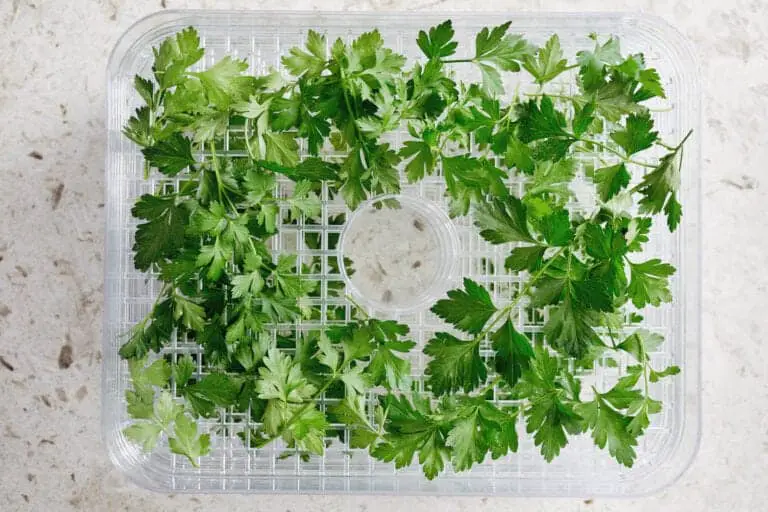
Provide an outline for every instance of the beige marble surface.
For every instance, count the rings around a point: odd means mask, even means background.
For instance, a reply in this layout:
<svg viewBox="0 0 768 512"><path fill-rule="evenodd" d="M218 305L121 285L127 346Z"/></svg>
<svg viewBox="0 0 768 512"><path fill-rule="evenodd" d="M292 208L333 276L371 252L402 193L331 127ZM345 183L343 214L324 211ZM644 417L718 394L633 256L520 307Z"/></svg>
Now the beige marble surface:
<svg viewBox="0 0 768 512"><path fill-rule="evenodd" d="M299 0L288 5L260 0L223 1L207 0L3 0L0 4L0 221L0 444L0 511L224 510L275 511L357 511L436 510L447 511L708 510L751 511L768 510L768 344L766 227L768 179L764 171L768 155L768 5L765 1L663 0L549 0L514 0L466 3L455 0L345 0L341 1ZM108 54L119 35L138 18L165 7L355 9L642 10L660 15L675 25L696 45L701 60L704 96L703 211L704 224L703 381L703 438L697 459L680 480L657 496L631 501L408 497L197 496L156 494L136 488L112 468L100 441L100 343L103 223L104 77Z"/></svg>

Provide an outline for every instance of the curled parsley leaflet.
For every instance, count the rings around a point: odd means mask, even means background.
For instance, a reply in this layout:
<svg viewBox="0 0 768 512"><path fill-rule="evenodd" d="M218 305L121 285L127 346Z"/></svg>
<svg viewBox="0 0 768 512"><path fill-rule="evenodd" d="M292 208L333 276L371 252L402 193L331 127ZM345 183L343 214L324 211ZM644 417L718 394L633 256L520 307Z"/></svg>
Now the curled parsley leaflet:
<svg viewBox="0 0 768 512"><path fill-rule="evenodd" d="M157 189L138 198L131 212L138 222L133 250L136 269L155 273L162 287L148 314L130 330L119 351L130 367L132 385L125 395L132 424L124 430L125 437L149 451L165 436L170 450L196 463L211 451L211 439L198 420L223 416L244 426L237 434L253 449L281 439L290 455L322 455L330 442L340 442L401 468L418 462L427 478L435 478L450 464L455 471L517 451L519 435L530 434L546 461L558 456L572 435L587 434L623 466L634 464L638 440L663 406L650 395L650 384L679 373L679 367L656 368L649 356L664 339L640 326L640 309L672 301L674 266L639 255L660 215L672 232L681 224L680 175L686 137L668 144L661 141L646 100L666 97L660 77L639 54L622 56L618 38L599 39L569 60L555 34L539 48L511 30L510 22L480 30L471 49L459 46L450 20L414 35L424 57L413 64L387 46L376 29L347 42L310 30L303 47L290 48L282 59L283 69L252 77L245 61L226 56L203 71L191 70L205 55L195 28L187 28L155 47L152 77L136 77L134 85L144 103L125 125L124 135L142 149L146 175L155 174ZM324 272L338 272L338 262L271 252L270 240L281 226L320 224L325 206L335 202L353 209L369 197L400 192L401 182L412 183L441 176L452 217L470 216L480 238L507 251L505 270L514 277L514 290L467 278L430 309L445 325L418 350L406 324L372 317L344 299L343 284L317 278ZM610 389L582 386L588 371L615 358L630 360L625 372ZM594 208L573 212L577 178L593 186ZM335 250L338 238L308 234L302 243L312 250ZM172 339L191 340L200 348L178 357L165 350ZM457 81L455 71L459 66L473 66L482 80L478 83ZM428 361L422 375L412 367L411 351L422 350ZM527 94L504 92L511 80L534 85ZM576 81L573 95L560 95L555 80ZM407 130L410 137L397 147L387 141L395 130ZM585 170L579 154L596 152L599 165ZM539 330L520 322L520 312L539 319ZM330 224L344 224L344 216L327 218ZM321 306L326 295L338 300Z"/></svg>

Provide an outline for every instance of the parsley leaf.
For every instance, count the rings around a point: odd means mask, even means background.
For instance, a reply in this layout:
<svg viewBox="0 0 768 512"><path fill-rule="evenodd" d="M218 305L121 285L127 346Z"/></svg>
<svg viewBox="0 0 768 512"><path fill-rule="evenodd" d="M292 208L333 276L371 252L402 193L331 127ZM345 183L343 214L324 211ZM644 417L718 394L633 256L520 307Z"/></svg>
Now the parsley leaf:
<svg viewBox="0 0 768 512"><path fill-rule="evenodd" d="M491 336L492 342L492 346L495 351L495 368L498 373L503 376L506 382L510 387L514 386L520 378L524 370L528 368L530 360L534 355L533 349L527 337L517 331L509 318L503 326Z"/></svg>
<svg viewBox="0 0 768 512"><path fill-rule="evenodd" d="M153 73L161 88L166 89L179 84L183 77L185 70L203 58L204 51L200 46L200 40L196 30L192 27L188 27L175 35L164 40L158 48L153 49L154 57Z"/></svg>
<svg viewBox="0 0 768 512"><path fill-rule="evenodd" d="M477 34L475 42L476 53L474 58L476 62L492 64L502 70L509 71L519 71L521 62L533 54L533 48L519 35L506 34L511 23L510 21L490 29L488 27L484 28Z"/></svg>
<svg viewBox="0 0 768 512"><path fill-rule="evenodd" d="M348 396L337 405L332 408L332 413L343 423L351 427L350 431L349 442L351 448L368 448L380 437L376 427L369 420L366 408L366 398L361 396L355 397ZM375 412L379 424L383 423L383 410L379 405Z"/></svg>
<svg viewBox="0 0 768 512"><path fill-rule="evenodd" d="M651 147L658 138L658 132L653 130L654 123L648 111L640 114L633 114L627 117L625 129L611 132L611 139L624 149L627 157Z"/></svg>
<svg viewBox="0 0 768 512"><path fill-rule="evenodd" d="M407 389L411 381L411 366L409 360L399 357L396 353L406 353L415 346L415 342L387 341L380 344L377 348L368 366L369 373L374 385L383 385L388 389Z"/></svg>
<svg viewBox="0 0 768 512"><path fill-rule="evenodd" d="M524 67L528 72L532 74L537 83L542 84L549 82L565 71L567 67L567 62L562 51L559 38L556 33L547 41L543 47L539 48L535 57L532 55L526 56L524 63Z"/></svg>
<svg viewBox="0 0 768 512"><path fill-rule="evenodd" d="M507 175L488 160L474 158L467 155L452 157L442 157L442 163L443 171L447 187L447 193L451 198L451 212L452 216L466 215L470 209L471 201L483 202L488 194L503 197L507 196L508 192L503 180Z"/></svg>
<svg viewBox="0 0 768 512"><path fill-rule="evenodd" d="M293 220L298 220L302 215L306 218L313 218L319 216L321 212L321 203L320 199L312 189L312 183L308 181L301 181L296 184L292 197L288 200L290 215Z"/></svg>
<svg viewBox="0 0 768 512"><path fill-rule="evenodd" d="M519 272L524 270L533 271L537 269L541 266L546 249L546 246L533 245L535 246L517 247L512 250L511 254L505 259L505 268L513 272Z"/></svg>
<svg viewBox="0 0 768 512"><path fill-rule="evenodd" d="M521 142L526 143L536 142L533 148L533 155L535 159L556 161L565 157L571 145L575 142L576 138L565 130L567 125L564 114L556 110L551 98L545 95L541 97L540 104L533 100L517 105L518 113L517 136Z"/></svg>
<svg viewBox="0 0 768 512"><path fill-rule="evenodd" d="M435 160L434 149L428 142L422 141L406 141L398 154L404 158L413 157L406 166L406 174L409 182L413 183L418 181L426 175L431 175L435 166Z"/></svg>
<svg viewBox="0 0 768 512"><path fill-rule="evenodd" d="M618 64L621 62L621 56L619 44L619 39L615 37L611 37L601 46L597 40L594 51L581 51L577 53L577 61L580 66L581 87L586 91L593 91L599 88L604 82L607 73L606 66Z"/></svg>
<svg viewBox="0 0 768 512"><path fill-rule="evenodd" d="M555 109L552 99L549 96L543 95L538 103L533 99L520 105L518 113L519 117L518 121L519 125L518 136L522 142L529 142L541 139L557 137L566 138L572 138L565 129L566 125L565 115Z"/></svg>
<svg viewBox="0 0 768 512"><path fill-rule="evenodd" d="M534 433L534 442L536 446L540 446L541 453L547 461L552 461L567 444L567 433L577 433L581 431L581 417L576 413L572 402L558 383L557 379L560 372L558 361L543 348L537 348L532 363L531 371L526 373L526 386L523 394L528 397L530 401L528 406L524 411L526 419L526 429L528 433Z"/></svg>
<svg viewBox="0 0 768 512"><path fill-rule="evenodd" d="M327 66L326 37L312 30L309 30L306 43L307 52L295 47L290 50L289 55L282 58L283 65L295 76L300 76L304 74L319 75Z"/></svg>
<svg viewBox="0 0 768 512"><path fill-rule="evenodd" d="M143 149L142 152L149 165L156 168L162 173L168 176L174 176L196 162L191 150L191 140L176 132L167 139L160 141L153 145Z"/></svg>
<svg viewBox="0 0 768 512"><path fill-rule="evenodd" d="M447 20L439 25L430 28L428 33L422 30L418 33L417 44L427 58L434 58L447 57L454 54L458 45L457 41L453 41L454 33L451 20Z"/></svg>
<svg viewBox="0 0 768 512"><path fill-rule="evenodd" d="M526 207L518 198L510 195L502 199L495 199L478 205L475 212L475 225L481 229L480 234L486 240L494 244L499 244L511 242L526 242L535 243L536 241L530 233L527 222Z"/></svg>
<svg viewBox="0 0 768 512"><path fill-rule="evenodd" d="M135 252L134 263L138 270L148 270L153 264L176 255L183 245L184 241L184 234L189 218L188 212L183 204L178 204L175 196L158 196L146 194L139 198L131 211L134 216L149 221L138 225L133 248Z"/></svg>
<svg viewBox="0 0 768 512"><path fill-rule="evenodd" d="M561 305L550 310L548 320L544 326L544 335L551 345L572 357L579 358L585 355L590 345L601 345L602 341L594 329L598 322L597 314L576 303L572 296L568 295Z"/></svg>
<svg viewBox="0 0 768 512"><path fill-rule="evenodd" d="M240 74L248 68L247 61L234 59L227 55L205 71L193 74L202 82L210 102L222 108L227 108L248 98L253 91L252 84L252 78Z"/></svg>
<svg viewBox="0 0 768 512"><path fill-rule="evenodd" d="M424 353L432 357L425 370L425 374L429 376L428 383L433 393L442 394L461 389L467 392L475 388L487 378L487 370L479 351L479 340L467 341L459 339L447 333L439 332L427 343L424 349Z"/></svg>
<svg viewBox="0 0 768 512"><path fill-rule="evenodd" d="M490 297L489 293L484 287L468 278L464 278L464 290L456 289L447 292L448 298L439 300L431 309L437 316L461 330L473 334L479 334L485 325L497 310Z"/></svg>
<svg viewBox="0 0 768 512"><path fill-rule="evenodd" d="M402 468L411 464L416 453L425 475L429 479L433 479L444 469L445 463L449 456L449 450L445 444L446 437L440 424L431 419L433 412L427 401L414 397L417 408L403 396L388 395L385 400L385 407L388 412L385 425L387 433L384 437L384 442L375 446L371 453L374 457L385 462L394 462L396 468Z"/></svg>
<svg viewBox="0 0 768 512"><path fill-rule="evenodd" d="M649 213L658 213L664 210L670 231L674 231L679 224L682 214L680 204L677 199L677 195L680 185L680 178L681 162L683 145L690 135L690 132L686 137L673 151L662 157L658 166L652 171L646 174L638 187L638 191L643 197L640 201L641 211Z"/></svg>
<svg viewBox="0 0 768 512"><path fill-rule="evenodd" d="M652 259L641 263L629 263L630 271L630 281L627 292L636 308L641 308L650 305L658 306L663 302L671 301L672 297L669 287L668 277L672 275L675 271L674 267L668 264L662 262L658 259Z"/></svg>
<svg viewBox="0 0 768 512"><path fill-rule="evenodd" d="M124 435L131 441L141 446L144 451L152 451L154 448L162 432L163 427L157 423L151 422L136 422L127 427L123 431Z"/></svg>
<svg viewBox="0 0 768 512"><path fill-rule="evenodd" d="M637 455L634 448L637 444L635 437L629 433L628 429L631 419L614 410L601 395L597 394L593 401L581 404L576 407L576 412L583 417L586 423L592 430L592 436L596 445L602 449L608 444L609 453L620 463L631 468Z"/></svg>
<svg viewBox="0 0 768 512"><path fill-rule="evenodd" d="M141 359L150 351L159 352L170 339L176 323L173 314L173 301L166 296L159 297L157 302L148 316L132 328L129 334L129 340L118 349L121 357L128 359Z"/></svg>
<svg viewBox="0 0 768 512"><path fill-rule="evenodd" d="M186 456L192 464L196 467L198 466L197 459L202 456L207 455L210 451L210 438L209 434L198 434L198 428L196 423L185 415L181 414L176 417L174 432L174 437L169 438L169 446L172 452L178 454Z"/></svg>
<svg viewBox="0 0 768 512"><path fill-rule="evenodd" d="M598 193L602 201L607 202L629 184L631 177L623 162L615 165L602 168L595 170L593 179L597 186Z"/></svg>

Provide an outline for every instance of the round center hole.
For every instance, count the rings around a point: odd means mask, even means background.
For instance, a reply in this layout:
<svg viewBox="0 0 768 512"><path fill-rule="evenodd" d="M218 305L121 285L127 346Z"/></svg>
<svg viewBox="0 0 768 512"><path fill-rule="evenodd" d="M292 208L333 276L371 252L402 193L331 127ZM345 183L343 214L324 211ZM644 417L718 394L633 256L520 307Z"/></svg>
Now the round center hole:
<svg viewBox="0 0 768 512"><path fill-rule="evenodd" d="M389 195L375 198L364 203L353 213L342 232L339 247L340 268L349 290L354 299L377 310L401 312L428 307L444 294L450 287L457 259L458 238L452 222L438 206L426 200L398 195Z"/></svg>

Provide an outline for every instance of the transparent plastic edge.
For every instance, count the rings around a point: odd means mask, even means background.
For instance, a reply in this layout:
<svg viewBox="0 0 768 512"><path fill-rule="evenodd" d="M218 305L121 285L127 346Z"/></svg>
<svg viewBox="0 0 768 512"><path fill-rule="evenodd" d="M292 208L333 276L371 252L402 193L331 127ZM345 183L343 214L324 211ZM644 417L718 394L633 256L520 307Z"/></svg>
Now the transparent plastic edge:
<svg viewBox="0 0 768 512"><path fill-rule="evenodd" d="M671 485L681 477L694 460L701 442L701 234L701 181L689 172L683 174L685 214L681 228L685 240L681 254L681 270L685 303L683 307L684 321L682 325L686 397L684 419L679 428L673 450L662 466L649 471L644 478L633 475L619 493L566 492L560 497L640 497L658 493ZM696 171L701 169L700 135L701 97L697 57L690 42L673 26L660 17L644 14L581 12L536 12L514 13L499 11L483 12L460 12L463 21L476 20L492 20L497 16L548 19L554 23L559 19L598 18L596 25L623 23L625 29L636 28L657 36L656 43L664 47L671 60L683 69L694 99L689 104L691 125L699 135L691 138L692 148L686 152L685 168ZM194 493L196 489L176 488L172 485L172 476L157 469L148 457L130 457L114 409L122 404L117 393L109 393L106 384L119 370L119 362L109 355L115 350L109 327L113 324L109 308L104 307L102 347L105 355L102 366L102 437L110 459L131 481L148 490ZM107 68L107 126L110 131L107 143L105 178L105 203L109 206L112 178L109 171L116 166L115 156L110 149L117 92L109 85L124 70L126 59L161 31L195 23L204 17L208 23L236 15L239 11L167 10L151 14L137 21L120 36L110 55ZM337 16L346 18L338 24L348 23L354 26L369 19L378 23L396 21L404 12L260 11L266 16L277 18L282 16L308 20L318 16ZM434 492L409 490L405 492L353 491L345 490L345 494L386 495L434 495ZM104 265L105 287L109 284L109 269L120 263L110 250L106 236ZM267 494L282 493L327 494L320 490L302 490L295 488L260 492ZM548 493L527 490L519 493L497 493L512 496L549 497ZM114 225L112 206L106 209L105 224L107 231ZM455 17L457 12L429 12L429 18ZM470 491L453 493L440 492L446 495L489 495ZM220 477L199 476L200 481L220 481ZM261 477L273 480L292 480L298 477ZM225 489L205 492L230 493L243 491ZM248 10L240 12L253 14L259 11ZM388 475L389 479L398 480L397 475Z"/></svg>
<svg viewBox="0 0 768 512"><path fill-rule="evenodd" d="M104 280L105 295L111 299L104 306L102 326L102 349L104 356L102 360L101 437L109 458L116 468L137 485L146 489L156 491L172 490L172 486L159 484L168 481L168 475L160 474L143 458L130 456L127 440L123 434L118 420L119 414L116 408L122 406L119 385L114 393L109 384L120 375L120 359L115 353L113 334L115 300L106 293L112 285L120 287L119 278L113 278L113 269L121 267L120 256L116 255L110 243L109 231L122 221L118 207L113 200L115 189L120 193L119 180L112 175L118 164L113 147L115 132L121 133L121 126L115 126L116 112L119 107L119 92L112 82L118 79L128 57L140 47L143 41L165 26L174 25L183 19L183 11L162 11L145 17L133 24L120 36L109 56L105 77L107 87L106 108L107 145L105 160L105 180L104 199L105 203Z"/></svg>
<svg viewBox="0 0 768 512"><path fill-rule="evenodd" d="M680 326L683 346L682 372L683 386L681 400L684 405L683 420L678 426L670 455L659 466L643 475L633 474L627 483L622 497L630 498L654 495L666 489L679 480L692 464L700 448L702 424L701 407L701 328L702 316L701 303L702 269L701 183L700 172L702 168L701 147L701 115L702 101L700 85L700 66L694 46L678 29L660 17L643 13L624 14L622 22L626 31L634 27L645 39L662 47L673 64L681 71L688 93L679 108L685 109L688 125L694 132L684 152L681 192L684 211L679 240L681 285L678 289L677 300L683 300L681 308L683 318Z"/></svg>

